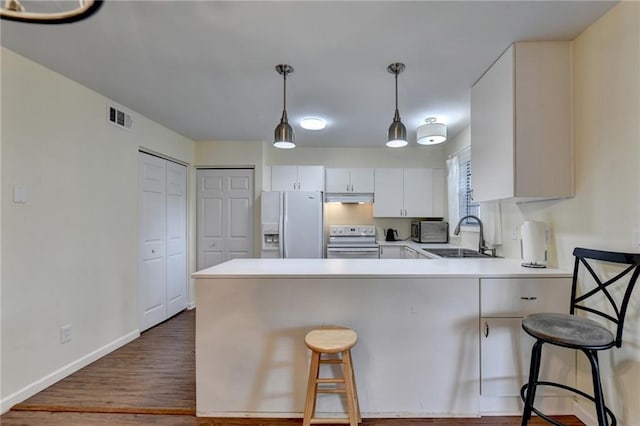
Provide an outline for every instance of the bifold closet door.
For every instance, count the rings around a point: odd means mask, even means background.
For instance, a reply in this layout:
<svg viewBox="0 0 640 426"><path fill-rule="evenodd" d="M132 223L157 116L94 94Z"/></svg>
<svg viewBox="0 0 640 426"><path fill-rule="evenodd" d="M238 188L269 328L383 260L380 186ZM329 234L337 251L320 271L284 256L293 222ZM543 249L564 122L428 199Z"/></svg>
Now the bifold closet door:
<svg viewBox="0 0 640 426"><path fill-rule="evenodd" d="M138 305L140 331L145 330L163 321L186 307L187 302L186 227L186 167L155 156L139 152L139 252Z"/></svg>

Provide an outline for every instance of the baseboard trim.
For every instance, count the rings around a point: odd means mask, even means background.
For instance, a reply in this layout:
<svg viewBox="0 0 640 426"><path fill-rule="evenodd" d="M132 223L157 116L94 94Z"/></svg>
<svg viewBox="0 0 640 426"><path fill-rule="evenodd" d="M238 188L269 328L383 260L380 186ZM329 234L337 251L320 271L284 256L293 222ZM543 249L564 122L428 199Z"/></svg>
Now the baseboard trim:
<svg viewBox="0 0 640 426"><path fill-rule="evenodd" d="M137 329L82 357L66 365L44 377L24 387L18 391L8 396L0 401L0 413L4 414L11 409L11 407L25 400L55 383L115 350L140 336L140 331Z"/></svg>
<svg viewBox="0 0 640 426"><path fill-rule="evenodd" d="M586 409L576 401L574 403L574 415L582 422L587 426L597 426L598 423L596 419L593 414Z"/></svg>

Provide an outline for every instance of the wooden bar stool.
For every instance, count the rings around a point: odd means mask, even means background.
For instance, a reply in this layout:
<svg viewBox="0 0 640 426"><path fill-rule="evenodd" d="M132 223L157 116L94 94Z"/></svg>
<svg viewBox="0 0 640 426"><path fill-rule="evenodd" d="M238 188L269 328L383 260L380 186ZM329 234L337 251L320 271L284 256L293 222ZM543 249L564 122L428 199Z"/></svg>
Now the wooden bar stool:
<svg viewBox="0 0 640 426"><path fill-rule="evenodd" d="M307 390L303 426L308 426L312 424L326 424L345 423L351 426L356 426L362 421L360 411L350 349L357 343L357 332L347 328L332 328L330 329L318 329L310 331L305 337L305 343L312 353ZM347 411L347 418L319 418L315 417L317 393L342 393L346 395ZM342 364L343 377L337 378L319 378L320 364ZM340 354L340 358L323 358L321 354ZM335 385L334 387L320 386L321 385Z"/></svg>

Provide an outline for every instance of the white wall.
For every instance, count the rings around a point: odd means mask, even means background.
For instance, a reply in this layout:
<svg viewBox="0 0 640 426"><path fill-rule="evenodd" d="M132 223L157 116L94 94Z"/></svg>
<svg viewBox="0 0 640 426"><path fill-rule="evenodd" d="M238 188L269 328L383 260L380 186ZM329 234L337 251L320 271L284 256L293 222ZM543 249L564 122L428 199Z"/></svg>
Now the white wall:
<svg viewBox="0 0 640 426"><path fill-rule="evenodd" d="M508 257L520 257L519 239L511 240L511 234L526 220L543 220L550 229L550 264L571 270L573 247L580 246L618 251L640 252L640 2L621 2L573 41L573 110L574 151L576 196L571 199L526 203L502 202L503 242L498 254ZM622 348L606 352L600 356L603 384L606 400L618 417L619 424L627 426L640 426L640 391L637 385L640 381L640 315L640 289L636 289L628 314ZM592 389L590 369L583 356L579 355L578 386L588 392ZM447 144L446 155L451 154L472 142L468 128ZM477 242L477 238L470 244L471 236L463 231L461 245L473 247ZM593 405L580 400L579 409L591 413Z"/></svg>
<svg viewBox="0 0 640 426"><path fill-rule="evenodd" d="M572 199L519 204L502 202L504 243L503 254L510 257L519 257L519 242L510 239L511 232L525 220L540 220L546 222L551 231L550 258L553 265L569 269L572 265L571 251L577 246L619 251L640 252L639 238L640 220L640 2L621 2L586 30L573 42L574 80L574 148L576 195ZM637 288L627 318L623 347L602 354L600 358L606 399L617 416L620 424L627 426L640 425L640 390L637 385L640 381L640 303L640 288ZM581 362L578 383L581 388L591 391L591 375L583 356L578 356ZM591 404L580 404L589 409Z"/></svg>
<svg viewBox="0 0 640 426"><path fill-rule="evenodd" d="M2 198L1 343L1 397L3 410L76 369L93 357L138 335L136 295L138 228L137 199L137 150L144 147L186 163L193 163L193 142L133 112L133 128L127 132L106 122L107 98L4 48L1 52L2 66L1 95L2 115L1 176ZM13 203L13 185L24 185L28 196L26 204ZM60 327L72 323L72 341L65 344L59 344Z"/></svg>
<svg viewBox="0 0 640 426"><path fill-rule="evenodd" d="M327 167L363 167L382 168L386 167L401 168L423 168L427 167L444 168L444 150L443 145L428 146L410 146L398 149L384 147L384 141L380 140L380 148L296 148L292 150L283 150L274 148L269 145L265 150L265 163L267 167L273 165L323 165ZM376 226L377 236L380 240L384 238L384 229L391 227L398 230L399 239L405 239L410 237L410 218L372 218L373 210L371 205L337 205L327 204L325 211L325 221L327 225L334 224L371 224Z"/></svg>
<svg viewBox="0 0 640 426"><path fill-rule="evenodd" d="M227 141L196 142L195 155L197 166L232 166L255 166L256 210L255 225L255 256L259 251L260 238L259 234L259 197L261 190L270 190L270 170L272 165L321 165L328 167L428 167L440 168L444 167L444 150L441 145L428 147L410 147L402 149L393 149L382 146L378 148L297 148L290 150L275 149L270 142ZM398 228L400 238L409 238L411 219L393 218L372 218L372 205L327 205L325 220L325 224L376 224L379 238L383 237L383 230L388 227Z"/></svg>

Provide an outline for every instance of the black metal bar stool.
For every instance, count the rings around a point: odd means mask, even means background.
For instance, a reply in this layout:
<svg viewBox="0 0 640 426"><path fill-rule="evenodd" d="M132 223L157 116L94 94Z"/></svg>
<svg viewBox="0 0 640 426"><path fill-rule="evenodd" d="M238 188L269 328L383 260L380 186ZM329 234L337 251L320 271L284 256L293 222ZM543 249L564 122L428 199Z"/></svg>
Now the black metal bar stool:
<svg viewBox="0 0 640 426"><path fill-rule="evenodd" d="M605 404L601 383L598 359L598 351L610 349L614 346L621 347L624 321L632 291L640 273L640 254L620 253L579 248L575 248L573 252L575 259L572 284L570 315L551 313L531 314L523 319L522 324L524 331L536 339L532 351L529 380L521 389L521 394L524 404L521 426L527 425L532 412L554 425L564 426L533 407L537 386L550 386L565 389L578 394L594 402L599 426L616 425L616 419L613 413ZM541 362L542 347L545 343L581 351L586 355L591 365L594 396L563 384L538 380ZM597 294L599 301L609 302L602 311L586 305L588 299L594 300ZM601 323L575 314L577 310L585 311L603 319ZM581 278L582 289L581 295L576 294L579 273ZM615 335L603 325L608 322L613 324ZM608 277L614 267L617 272L611 277L603 281L602 277ZM591 281L594 287L589 289L586 285L587 281ZM599 267L593 268L597 262ZM607 424L607 416L611 422Z"/></svg>

